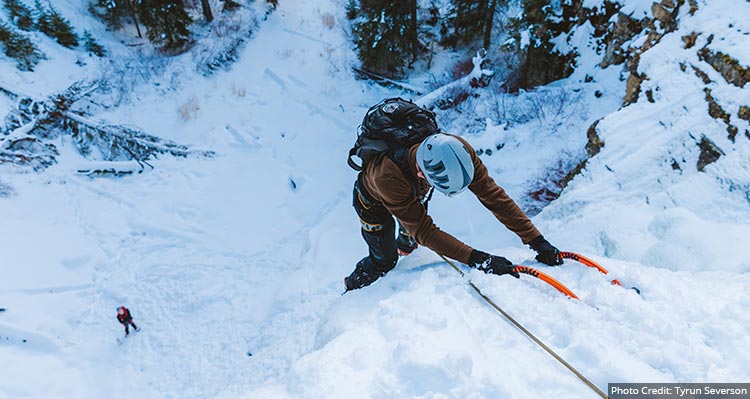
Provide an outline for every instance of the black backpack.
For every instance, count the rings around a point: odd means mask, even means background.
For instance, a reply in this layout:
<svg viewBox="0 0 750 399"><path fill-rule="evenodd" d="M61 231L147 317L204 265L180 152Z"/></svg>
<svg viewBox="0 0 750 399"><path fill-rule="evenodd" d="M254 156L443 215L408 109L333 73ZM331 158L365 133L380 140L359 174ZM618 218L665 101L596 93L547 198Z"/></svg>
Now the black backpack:
<svg viewBox="0 0 750 399"><path fill-rule="evenodd" d="M357 171L363 170L369 163L378 162L385 156L389 156L401 169L405 176L410 177L411 173L407 171L408 166L407 157L408 148L429 136L439 132L434 112L419 106L411 101L397 97L385 99L368 110L359 129L357 141L349 153L348 163L351 168ZM356 164L353 159L354 155L362 160L361 164Z"/></svg>

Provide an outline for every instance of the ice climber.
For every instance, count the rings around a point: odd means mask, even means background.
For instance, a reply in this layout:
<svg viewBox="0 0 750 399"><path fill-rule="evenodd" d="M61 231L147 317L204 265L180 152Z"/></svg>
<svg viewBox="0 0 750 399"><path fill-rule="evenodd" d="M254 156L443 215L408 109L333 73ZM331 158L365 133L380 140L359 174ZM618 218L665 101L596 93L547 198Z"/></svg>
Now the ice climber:
<svg viewBox="0 0 750 399"><path fill-rule="evenodd" d="M537 252L536 260L549 265L561 265L562 261L558 249L549 243L521 209L489 175L487 169L470 145L462 137L438 132L405 149L401 166L389 156L382 156L375 162L369 162L362 168L354 185L353 205L361 221L361 233L369 248L369 255L360 260L351 274L344 279L347 291L365 287L395 268L399 256L409 255L420 243L440 254L490 274L519 276L508 259L474 249L436 226L426 208L433 189L449 197L455 196L468 188L499 221Z"/></svg>
<svg viewBox="0 0 750 399"><path fill-rule="evenodd" d="M134 324L132 316L129 310L125 306L121 306L117 308L117 320L124 326L126 335L129 335L129 327L131 324L136 332L139 328Z"/></svg>

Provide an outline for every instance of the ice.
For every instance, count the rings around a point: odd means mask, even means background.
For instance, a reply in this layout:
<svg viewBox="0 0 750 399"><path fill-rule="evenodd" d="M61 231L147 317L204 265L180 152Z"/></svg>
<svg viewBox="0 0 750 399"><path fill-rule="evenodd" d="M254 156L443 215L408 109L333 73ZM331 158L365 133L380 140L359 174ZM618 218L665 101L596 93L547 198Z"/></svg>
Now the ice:
<svg viewBox="0 0 750 399"><path fill-rule="evenodd" d="M589 256L611 272L606 276L574 261L553 269L535 262L533 254L468 193L449 200L436 195L429 208L437 224L472 246L542 270L572 289L582 300L572 300L532 277L491 276L464 268L464 278L423 246L372 286L342 295L344 278L367 252L350 199L355 174L344 161L364 112L381 98L404 94L357 80L347 71L355 57L342 30L321 24L321 14L330 13L344 22L342 1L284 2L264 21L231 70L206 78L194 71L189 53L164 69L176 80L165 85L133 84L133 97L100 115L111 122L136 125L163 138L218 152L213 159L159 157L145 172L118 178L82 176L74 172L83 161L66 138L59 139L60 163L38 174L2 169L0 193L0 308L0 398L428 398L595 398L596 394L483 301L467 284L467 279L603 390L611 382L721 382L750 380L749 319L750 264L746 254L750 225L750 143L741 131L733 143L727 136L726 125L708 116L703 82L679 63L699 66L715 81L709 87L738 126L747 127L736 115L740 105L748 105L746 92L727 83L680 40L696 29L722 37L711 48L732 53L747 66L745 25L738 18L747 5L719 0L702 3L693 17L682 13L679 28L642 56L639 71L647 75L639 102L621 108L625 86L617 66L599 70L597 55L586 39L591 26L583 25L568 45L579 48L579 69L569 78L512 98L517 106L544 101L565 105L563 114L545 113L522 124L495 126L465 138L476 147L494 151L481 156L495 180L520 201L532 180L545 174L562 156L582 157L588 127L597 120L604 147L556 199L532 220L555 246ZM41 97L111 67L92 59L84 66L74 64L78 55L39 37L42 48L50 56L35 74L17 72L7 60L0 59L0 75L17 89ZM92 25L122 61L130 52L86 12L87 1L67 0L55 3L80 26ZM114 314L120 304L129 307L142 331L121 347L115 340L124 333ZM705 135L726 154L698 173L699 141ZM623 1L623 13L649 13L652 1ZM188 103L198 108L186 118L179 110ZM14 105L0 94L0 112ZM624 287L609 284L616 277ZM644 96L651 89L654 103Z"/></svg>

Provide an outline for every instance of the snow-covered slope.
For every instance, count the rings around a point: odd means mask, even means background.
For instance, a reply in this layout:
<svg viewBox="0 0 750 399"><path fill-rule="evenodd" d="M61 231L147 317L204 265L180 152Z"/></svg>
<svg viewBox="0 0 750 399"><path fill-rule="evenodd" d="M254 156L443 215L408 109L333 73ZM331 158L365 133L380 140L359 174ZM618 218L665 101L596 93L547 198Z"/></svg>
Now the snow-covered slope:
<svg viewBox="0 0 750 399"><path fill-rule="evenodd" d="M138 125L165 138L218 152L214 159L158 159L154 171L119 179L93 179L73 173L80 159L66 135L59 138L60 163L41 173L5 173L0 180L16 193L0 199L0 306L8 310L0 314L0 398L126 398L393 398L597 397L594 393L486 305L449 266L424 247L402 260L397 268L371 287L341 296L342 280L366 251L350 201L354 174L343 162L363 113L371 104L395 92L354 80L347 69L352 56L342 31L343 7L338 1L285 2L265 21L231 70L207 79L193 72L188 55L169 66L180 73L174 85L163 87L136 86L133 100L101 116L113 122ZM605 146L554 203L533 220L555 245L590 255L627 286L638 286L643 294L609 284L608 278L578 264L543 269L577 292L582 301L572 301L527 275L519 280L470 272L469 277L489 296L602 388L609 382L676 381L748 381L750 370L743 348L748 346L748 265L739 248L750 224L748 204L740 189L748 177L747 139L725 144L726 127L708 116L702 82L679 69L679 62L701 62L682 46L680 36L699 27L721 37L729 23L745 31L737 13L725 12L727 5L711 1L693 15L681 15L679 28L642 57L640 68L650 77L655 103L642 100L617 112L624 87L615 68L588 71L595 81L586 85L580 73L546 90L580 90L575 119L533 121L509 130L491 125L485 133L467 137L476 147L496 149L485 160L496 179L516 197L561 152L582 151L588 125L610 113L597 127ZM438 224L474 246L538 268L531 253L469 195L450 200L436 196L430 206ZM39 94L61 89L89 70L59 74L13 74L20 90ZM694 168L698 152L687 131L711 137L727 154L700 173ZM713 93L735 115L733 104L747 104L746 89L734 90L711 72ZM142 330L118 345L121 328L115 319L115 306L128 305ZM672 170L670 156L681 164L681 171Z"/></svg>
<svg viewBox="0 0 750 399"><path fill-rule="evenodd" d="M589 161L583 174L577 178L554 205L545 210L543 219L552 225L580 231L570 244L590 246L603 256L637 261L649 266L674 270L720 270L738 273L740 278L750 271L750 261L744 254L750 219L750 138L748 121L738 117L740 106L750 104L750 91L727 81L700 55L703 51L723 52L749 69L750 61L745 46L740 45L750 34L750 26L740 15L750 10L750 5L732 2L712 1L702 3L693 16L686 5L680 10L678 27L640 57L638 72L648 77L641 85L640 100L601 120L596 129L604 145L600 153ZM702 148L709 141L723 156L703 167ZM726 115L727 121L709 114L718 106ZM684 39L697 34L696 44L688 46ZM736 12L726 12L736 6Z"/></svg>

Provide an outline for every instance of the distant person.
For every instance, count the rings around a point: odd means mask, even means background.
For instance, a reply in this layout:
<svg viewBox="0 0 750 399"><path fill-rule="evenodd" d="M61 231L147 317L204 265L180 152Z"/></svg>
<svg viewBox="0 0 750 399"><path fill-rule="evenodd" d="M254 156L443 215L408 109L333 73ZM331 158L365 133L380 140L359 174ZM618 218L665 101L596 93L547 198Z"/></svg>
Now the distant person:
<svg viewBox="0 0 750 399"><path fill-rule="evenodd" d="M135 331L139 331L138 327L134 324L132 316L129 310L124 306L120 306L117 310L117 319L120 323L124 325L125 331L126 336L129 335L129 327L131 324Z"/></svg>
<svg viewBox="0 0 750 399"><path fill-rule="evenodd" d="M370 108L363 122L357 144L350 152L350 166L360 172L354 185L353 204L361 222L361 233L369 248L369 255L360 260L353 271L344 281L347 291L367 286L394 268L400 256L408 255L421 244L444 256L457 260L486 273L519 276L508 259L474 249L436 226L426 208L434 189L451 198L467 189L504 225L538 253L537 260L548 265L561 265L562 261L559 250L548 242L525 214L500 186L489 176L488 171L471 146L461 137L439 132L433 113L410 102L399 98L386 100ZM362 155L363 165L352 165L353 154ZM409 135L418 136L418 140L405 141ZM398 222L398 239L394 217Z"/></svg>

